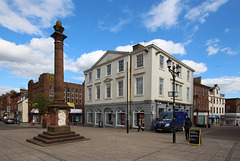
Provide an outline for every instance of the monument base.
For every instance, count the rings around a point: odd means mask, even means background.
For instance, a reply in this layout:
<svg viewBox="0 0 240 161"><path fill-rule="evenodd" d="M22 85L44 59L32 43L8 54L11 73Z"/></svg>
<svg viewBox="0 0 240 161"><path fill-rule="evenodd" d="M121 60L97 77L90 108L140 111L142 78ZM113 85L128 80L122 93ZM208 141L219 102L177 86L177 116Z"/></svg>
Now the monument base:
<svg viewBox="0 0 240 161"><path fill-rule="evenodd" d="M38 134L38 136L34 137L32 138L34 139L27 139L26 141L43 147L48 146L49 146L66 143L80 141L82 141L91 140L86 138L83 136L79 136L81 135L77 134L73 131L71 131L70 126L49 126L47 132L43 132L43 134Z"/></svg>
<svg viewBox="0 0 240 161"><path fill-rule="evenodd" d="M70 126L50 126L52 125L48 126L47 131L50 132L67 132L71 131L71 130Z"/></svg>

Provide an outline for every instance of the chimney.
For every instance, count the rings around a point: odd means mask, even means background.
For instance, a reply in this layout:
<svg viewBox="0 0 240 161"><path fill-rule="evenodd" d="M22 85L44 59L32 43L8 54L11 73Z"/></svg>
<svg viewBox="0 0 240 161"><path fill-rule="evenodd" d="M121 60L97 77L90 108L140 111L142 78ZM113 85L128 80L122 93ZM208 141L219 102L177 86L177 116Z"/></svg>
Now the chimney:
<svg viewBox="0 0 240 161"><path fill-rule="evenodd" d="M137 44L133 46L133 51L138 50L136 49L144 48L144 46L140 44Z"/></svg>
<svg viewBox="0 0 240 161"><path fill-rule="evenodd" d="M194 84L196 84L200 85L201 83L201 79L203 78L199 77L196 77L198 78L194 78Z"/></svg>

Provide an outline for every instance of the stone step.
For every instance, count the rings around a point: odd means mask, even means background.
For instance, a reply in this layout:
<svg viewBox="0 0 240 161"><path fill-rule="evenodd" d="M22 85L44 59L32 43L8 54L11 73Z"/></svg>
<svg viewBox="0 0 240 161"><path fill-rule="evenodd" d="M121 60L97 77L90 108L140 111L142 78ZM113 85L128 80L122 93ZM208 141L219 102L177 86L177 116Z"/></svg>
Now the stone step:
<svg viewBox="0 0 240 161"><path fill-rule="evenodd" d="M75 132L73 131L59 132L52 132L46 131L42 133L44 134L54 136L58 135L71 134L75 134Z"/></svg>
<svg viewBox="0 0 240 161"><path fill-rule="evenodd" d="M64 137L53 139L48 139L41 137L37 136L32 138L34 139L42 142L48 144L60 142L71 141L71 140L84 139L84 137L79 135L75 135L75 136L68 137Z"/></svg>
<svg viewBox="0 0 240 161"><path fill-rule="evenodd" d="M81 135L73 133L69 133L58 135L49 135L45 133L41 134L38 134L38 136L46 139L55 139L69 137L79 136Z"/></svg>

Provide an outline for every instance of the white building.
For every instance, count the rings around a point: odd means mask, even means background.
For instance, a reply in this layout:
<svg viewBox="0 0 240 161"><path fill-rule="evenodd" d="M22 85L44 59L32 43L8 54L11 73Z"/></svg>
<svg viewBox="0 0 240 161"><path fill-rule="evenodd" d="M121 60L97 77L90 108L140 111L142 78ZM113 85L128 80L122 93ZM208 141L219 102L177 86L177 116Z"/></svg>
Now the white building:
<svg viewBox="0 0 240 161"><path fill-rule="evenodd" d="M225 95L220 93L220 89L216 83L214 86L215 87L210 88L209 93L209 123L216 124L223 124L225 117Z"/></svg>
<svg viewBox="0 0 240 161"><path fill-rule="evenodd" d="M85 126L98 126L99 122L102 121L104 127L125 127L127 119L127 100L128 102L128 115L130 127L137 127L137 125L139 118L144 119L144 125L146 129L151 129L157 117L164 111L172 110L172 98L168 96L168 92L172 90L172 76L168 70L166 61L170 58L175 64L182 66L180 76L176 78L176 89L180 95L176 99L176 110L187 110L191 116L192 114L193 82L193 74L194 70L186 65L155 45L152 44L145 47L139 44L138 44L133 47L133 52L108 51L89 69L85 70Z"/></svg>
<svg viewBox="0 0 240 161"><path fill-rule="evenodd" d="M18 113L19 121L24 122L28 122L28 99L23 99L22 101L21 99L18 103Z"/></svg>

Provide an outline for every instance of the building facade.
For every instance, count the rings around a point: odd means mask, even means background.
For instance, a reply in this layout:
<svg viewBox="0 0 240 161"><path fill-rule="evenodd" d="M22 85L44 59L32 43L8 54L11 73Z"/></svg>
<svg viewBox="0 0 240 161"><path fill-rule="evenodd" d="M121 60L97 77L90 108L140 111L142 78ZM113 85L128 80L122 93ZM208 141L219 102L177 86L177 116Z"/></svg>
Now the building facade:
<svg viewBox="0 0 240 161"><path fill-rule="evenodd" d="M21 92L20 93L20 100L18 102L18 115L19 121L24 122L28 122L28 92L29 91L25 90Z"/></svg>
<svg viewBox="0 0 240 161"><path fill-rule="evenodd" d="M193 124L197 126L204 126L206 127L209 123L209 98L208 94L210 89L211 88L202 84L201 83L201 77L196 77L198 78L194 78L193 93Z"/></svg>
<svg viewBox="0 0 240 161"><path fill-rule="evenodd" d="M209 91L209 123L218 125L222 125L224 123L225 117L225 94L222 94L221 95L219 86L216 83L213 88L212 86Z"/></svg>
<svg viewBox="0 0 240 161"><path fill-rule="evenodd" d="M9 93L5 93L7 94L2 94L0 98L0 111L1 117L10 117L10 111L11 109L10 102L11 104L10 100L11 94Z"/></svg>
<svg viewBox="0 0 240 161"><path fill-rule="evenodd" d="M71 116L69 121L76 122L82 124L84 123L84 114L83 116L84 110L84 83L83 85L65 82L64 83L64 101L68 103L72 108L69 115ZM38 82L33 83L33 80L30 80L28 84L28 91L29 95L28 96L28 100L29 102L34 100L34 96L38 94L43 94L47 96L49 96L50 100L54 100L54 74L46 73L44 73L40 75ZM28 121L34 120L36 122L40 122L40 118L39 115L38 110L34 109L29 103L28 107L29 107L28 113L29 111L29 116ZM77 109L79 110L74 110Z"/></svg>
<svg viewBox="0 0 240 161"><path fill-rule="evenodd" d="M240 98L228 98L230 99L226 99L226 104L225 108L226 106L225 113L225 125L234 125L239 126L240 120Z"/></svg>
<svg viewBox="0 0 240 161"><path fill-rule="evenodd" d="M153 129L155 120L159 117L161 112L172 110L172 98L168 96L168 92L172 90L173 86L172 81L172 77L168 69L166 61L170 58L175 64L179 64L182 68L180 76L176 78L176 84L175 88L179 95L176 99L176 110L188 111L190 116L192 117L193 80L193 74L194 70L153 44L145 46L138 44L133 47L133 52L108 51L88 70L84 71L85 75L85 126L98 126L100 121L104 127L115 127L125 128L127 124L127 118L129 119L129 128L136 128L138 125L138 120L142 118L145 129Z"/></svg>

